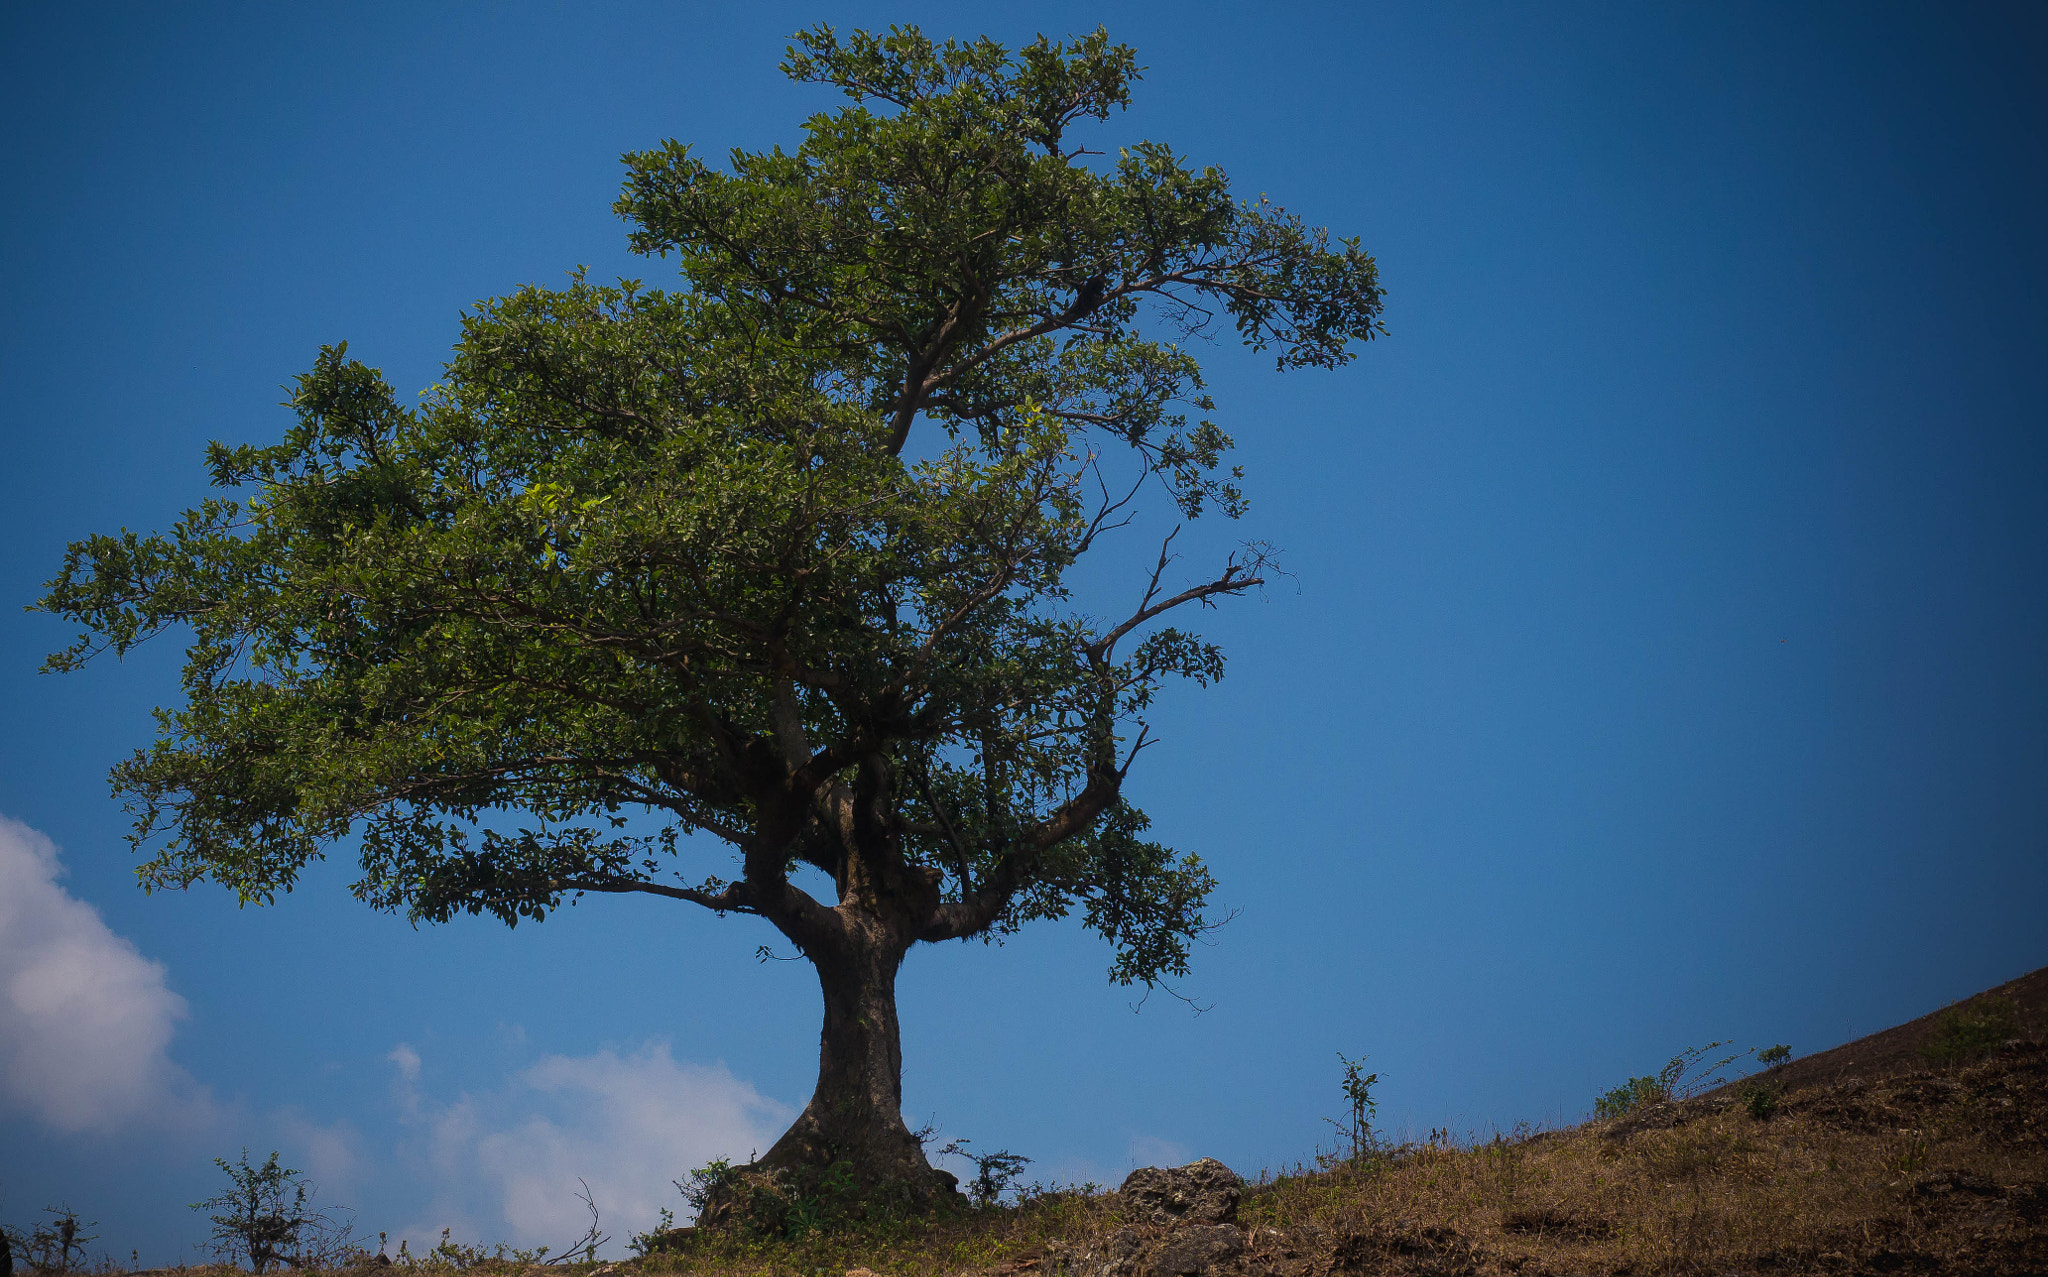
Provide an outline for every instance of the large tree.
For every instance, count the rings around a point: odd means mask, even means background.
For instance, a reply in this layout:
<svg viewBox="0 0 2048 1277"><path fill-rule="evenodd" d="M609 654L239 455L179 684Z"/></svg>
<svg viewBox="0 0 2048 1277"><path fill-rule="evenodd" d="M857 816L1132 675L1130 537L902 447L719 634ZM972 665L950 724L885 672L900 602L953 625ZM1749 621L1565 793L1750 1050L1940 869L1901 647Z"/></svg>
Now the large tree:
<svg viewBox="0 0 2048 1277"><path fill-rule="evenodd" d="M58 670L171 628L190 637L182 706L159 713L160 738L113 773L135 811L146 888L219 882L248 902L269 902L329 847L354 840L364 902L429 922L464 912L537 920L577 893L642 893L767 922L816 967L825 1005L818 1085L807 1109L759 1162L766 1171L851 1162L861 1188L924 1199L944 1186L901 1119L895 974L911 945L1002 933L1076 909L1114 947L1113 980L1151 982L1184 971L1213 881L1199 860L1154 843L1122 786L1143 741L1142 713L1166 677L1218 678L1219 652L1161 618L1260 585L1264 555L1241 550L1190 581L1171 580L1165 547L1104 620L1069 593L1071 570L1154 493L1173 521L1243 506L1188 339L1224 322L1283 368L1342 365L1377 328L1382 299L1371 257L1151 142L1091 152L1070 134L1126 105L1137 64L1102 34L1020 48L818 28L798 35L783 70L843 90L853 103L809 120L796 151L734 152L721 170L676 141L630 156L619 210L636 251L676 262L677 285L529 287L474 308L440 382L414 408L336 345L296 383L297 423L276 446L211 446L213 498L164 534L97 536L74 545L40 605L84 627ZM806 866L830 879L825 900L802 885Z"/></svg>

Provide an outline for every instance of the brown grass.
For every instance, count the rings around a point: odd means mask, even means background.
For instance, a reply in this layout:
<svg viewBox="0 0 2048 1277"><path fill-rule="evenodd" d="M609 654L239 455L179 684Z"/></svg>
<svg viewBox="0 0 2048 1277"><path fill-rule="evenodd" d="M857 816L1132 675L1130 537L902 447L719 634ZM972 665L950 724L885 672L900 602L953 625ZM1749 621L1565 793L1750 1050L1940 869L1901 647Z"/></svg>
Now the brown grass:
<svg viewBox="0 0 2048 1277"><path fill-rule="evenodd" d="M1331 1236L1377 1239L1392 1253L1430 1235L1469 1251L1473 1271L1513 1273L1648 1273L1888 1270L2040 1272L2048 1269L2042 1208L2048 1205L2048 1054L2033 1046L1955 1071L1919 1073L1875 1085L1850 1082L1786 1096L1774 1116L1760 1121L1734 1096L1659 1106L1618 1120L1468 1148L1424 1146L1382 1168L1283 1178L1252 1193L1242 1214L1246 1224L1286 1231L1307 1225Z"/></svg>
<svg viewBox="0 0 2048 1277"><path fill-rule="evenodd" d="M2048 1274L2048 1049L2029 1001L2020 1001L2027 1040L2008 1043L1987 1055L1934 1068L1910 1047L1932 1030L1873 1035L1867 1075L1848 1074L1859 1044L1837 1049L1822 1067L1784 1068L1690 1101L1652 1105L1617 1119L1463 1145L1445 1141L1376 1151L1352 1163L1264 1178L1248 1187L1240 1212L1247 1255L1228 1270L1185 1277L1370 1277L1375 1274L1648 1277L1652 1274ZM1154 1231L1125 1218L1115 1194L1041 1193L1018 1205L929 1219L880 1221L773 1242L676 1229L668 1249L623 1263L542 1269L501 1259L378 1266L392 1277L431 1277L441 1269L530 1277L546 1271L590 1277L835 1277L861 1267L885 1277L1175 1277L1109 1261L1143 1247ZM1770 1102L1751 1103L1750 1091L1762 1086Z"/></svg>
<svg viewBox="0 0 2048 1277"><path fill-rule="evenodd" d="M2048 1273L2048 1050L2030 1043L1979 1062L1865 1083L1852 1080L1785 1094L1772 1115L1760 1121L1737 1093L1658 1106L1620 1119L1468 1146L1441 1143L1388 1151L1355 1165L1283 1175L1251 1186L1239 1215L1251 1241L1250 1272L1286 1277L1381 1273L1622 1274L1754 1272ZM727 1277L812 1277L864 1267L895 1277L1058 1269L1061 1252L1092 1247L1127 1225L1113 1198L1061 1195L942 1222L768 1244L707 1237L643 1262L648 1271Z"/></svg>

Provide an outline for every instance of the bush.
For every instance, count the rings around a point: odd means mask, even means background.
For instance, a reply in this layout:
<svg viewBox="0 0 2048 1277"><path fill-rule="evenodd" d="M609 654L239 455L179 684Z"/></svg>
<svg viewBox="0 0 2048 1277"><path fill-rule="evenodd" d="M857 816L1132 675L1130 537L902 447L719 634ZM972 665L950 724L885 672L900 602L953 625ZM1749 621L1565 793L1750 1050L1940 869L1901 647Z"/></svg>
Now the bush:
<svg viewBox="0 0 2048 1277"><path fill-rule="evenodd" d="M1721 1070L1748 1052L1737 1052L1707 1063L1701 1063L1710 1053L1727 1045L1725 1040L1686 1050L1675 1056L1654 1076L1633 1078L1596 1099L1594 1109L1596 1118L1618 1118L1652 1103L1690 1099L1722 1084ZM1778 1047L1758 1055L1776 1053Z"/></svg>
<svg viewBox="0 0 2048 1277"><path fill-rule="evenodd" d="M833 1231L873 1204L859 1200L853 1162L839 1160L822 1169L810 1167L762 1170L749 1166L735 1166L723 1157L689 1173L689 1182L673 1181L696 1214L696 1228L726 1230L752 1240L796 1240L813 1231ZM653 1233L635 1235L634 1244L643 1253L673 1249L677 1233L669 1216Z"/></svg>
<svg viewBox="0 0 2048 1277"><path fill-rule="evenodd" d="M1032 1159L1004 1150L983 1154L968 1152L965 1147L971 1140L959 1139L951 1142L939 1151L941 1156L958 1156L972 1163L976 1169L975 1177L968 1183L968 1191L975 1205L985 1207L997 1204L1002 1196L1022 1174L1023 1169Z"/></svg>
<svg viewBox="0 0 2048 1277"><path fill-rule="evenodd" d="M216 1157L215 1164L230 1177L232 1188L215 1197L191 1205L194 1210L219 1212L208 1216L214 1227L210 1240L217 1257L229 1263L245 1262L259 1275L278 1263L296 1267L326 1267L349 1261L362 1252L351 1240L352 1226L313 1210L309 1203L311 1188L296 1169L282 1167L275 1150L260 1167L250 1165L246 1147L235 1165Z"/></svg>
<svg viewBox="0 0 2048 1277"><path fill-rule="evenodd" d="M1746 1088L1741 1097L1744 1109L1754 1121L1767 1121L1775 1114L1779 1106L1780 1096L1778 1087L1758 1085Z"/></svg>
<svg viewBox="0 0 2048 1277"><path fill-rule="evenodd" d="M1932 1063L1945 1065L1980 1056L2019 1035L2017 1009L2011 999L2003 997L1981 997L1946 1011L1938 1018L1932 1037L1921 1048L1921 1054Z"/></svg>
<svg viewBox="0 0 2048 1277"><path fill-rule="evenodd" d="M1657 1076L1645 1076L1632 1079L1596 1098L1594 1109L1595 1117L1603 1119L1622 1117L1647 1105L1669 1099L1670 1091Z"/></svg>
<svg viewBox="0 0 2048 1277"><path fill-rule="evenodd" d="M97 1221L82 1220L74 1210L66 1206L44 1207L44 1213L52 1217L49 1222L39 1222L26 1232L11 1227L4 1229L4 1237L10 1252L18 1256L30 1270L42 1274L63 1274L81 1270L86 1257L86 1246L98 1237L86 1231L97 1225Z"/></svg>
<svg viewBox="0 0 2048 1277"><path fill-rule="evenodd" d="M1347 1111L1343 1120L1325 1117L1324 1121L1337 1129L1349 1147L1343 1155L1319 1156L1319 1161L1326 1166L1347 1165L1356 1169L1364 1169L1381 1149L1379 1137L1373 1126L1378 1106L1370 1090L1379 1080L1376 1073L1368 1074L1362 1072L1365 1056L1353 1061L1339 1052L1338 1057L1345 1070L1341 1089L1345 1098Z"/></svg>

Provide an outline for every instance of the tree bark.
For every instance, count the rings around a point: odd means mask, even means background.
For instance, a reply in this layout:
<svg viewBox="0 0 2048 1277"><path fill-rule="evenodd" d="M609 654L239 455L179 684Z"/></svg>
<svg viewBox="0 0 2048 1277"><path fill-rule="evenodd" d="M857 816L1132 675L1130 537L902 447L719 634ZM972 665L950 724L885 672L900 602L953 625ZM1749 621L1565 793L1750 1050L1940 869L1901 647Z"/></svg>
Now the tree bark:
<svg viewBox="0 0 2048 1277"><path fill-rule="evenodd" d="M778 1141L747 1170L754 1172L790 1172L797 1178L828 1176L843 1162L851 1176L845 1190L864 1204L919 1210L957 1197L957 1177L932 1167L901 1116L902 1055L895 992L895 978L913 936L844 905L836 911L845 925L830 944L815 946L809 955L819 976L823 1001L818 1083L808 1106Z"/></svg>

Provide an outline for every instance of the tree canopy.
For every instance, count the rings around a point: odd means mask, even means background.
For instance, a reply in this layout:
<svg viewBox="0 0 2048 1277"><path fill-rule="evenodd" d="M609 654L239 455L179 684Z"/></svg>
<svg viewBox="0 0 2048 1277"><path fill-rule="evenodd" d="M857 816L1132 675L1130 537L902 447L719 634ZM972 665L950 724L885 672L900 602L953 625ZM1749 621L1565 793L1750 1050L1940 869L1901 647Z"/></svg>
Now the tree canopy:
<svg viewBox="0 0 2048 1277"><path fill-rule="evenodd" d="M1148 820L1121 792L1164 680L1219 678L1222 655L1167 614L1261 585L1268 558L1253 544L1183 585L1168 582L1170 533L1149 579L1105 619L1073 594L1069 571L1150 499L1181 521L1246 507L1189 339L1228 328L1283 369L1342 366L1379 327L1381 293L1371 256L1149 141L1098 154L1074 140L1127 104L1137 62L1103 33L1009 50L989 40L935 42L913 28L841 36L822 26L797 35L782 69L795 80L839 87L852 103L808 120L795 150L735 151L718 167L679 141L628 156L618 209L637 252L673 263L674 282L525 287L472 308L440 382L412 407L340 344L322 350L291 396L296 421L279 444L210 447L212 498L162 535L101 535L73 545L41 605L85 630L50 666L64 670L171 628L190 635L181 706L159 711L160 738L113 773L135 810L146 887L217 881L248 902L269 902L330 847L354 839L363 901L428 922L467 912L538 920L574 893L647 893L768 920L818 965L827 990L826 1074L831 1072L834 969L890 979L909 944L1004 932L1076 909L1113 947L1113 978L1147 983L1183 970L1214 882L1199 860L1146 839ZM832 878L825 900L799 885L801 865ZM893 1001L881 1066L895 1068Z"/></svg>

